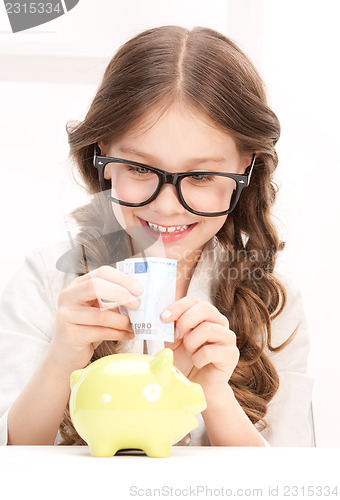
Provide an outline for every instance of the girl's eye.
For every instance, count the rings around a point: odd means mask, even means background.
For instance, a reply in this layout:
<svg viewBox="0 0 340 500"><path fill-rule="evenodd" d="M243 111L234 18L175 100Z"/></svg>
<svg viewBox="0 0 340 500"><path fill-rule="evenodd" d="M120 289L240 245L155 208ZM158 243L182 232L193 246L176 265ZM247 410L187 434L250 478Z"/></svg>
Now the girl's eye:
<svg viewBox="0 0 340 500"><path fill-rule="evenodd" d="M213 181L214 177L215 176L204 174L196 174L191 176L191 179L197 182L202 182L207 181L205 182Z"/></svg>
<svg viewBox="0 0 340 500"><path fill-rule="evenodd" d="M141 175L146 174L150 172L147 168L144 167L128 166L128 171L134 173Z"/></svg>

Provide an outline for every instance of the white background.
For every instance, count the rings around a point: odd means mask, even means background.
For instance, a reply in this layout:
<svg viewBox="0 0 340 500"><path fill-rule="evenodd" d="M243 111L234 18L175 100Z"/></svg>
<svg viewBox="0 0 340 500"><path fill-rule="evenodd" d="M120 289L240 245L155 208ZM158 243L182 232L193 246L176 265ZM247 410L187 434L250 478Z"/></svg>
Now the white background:
<svg viewBox="0 0 340 500"><path fill-rule="evenodd" d="M0 261L0 291L31 249L51 241L67 238L64 218L70 209L86 201L85 194L72 179L65 128L66 121L83 119L108 61L120 44L144 29L163 24L178 24L189 28L198 25L210 26L233 38L254 61L266 82L270 104L279 117L282 127L282 135L277 147L280 159L277 175L280 191L275 213L286 248L279 262L279 271L286 273L302 291L312 339L309 370L315 379L314 406L317 446L340 447L340 379L338 361L340 331L338 318L339 280L340 276L338 259L340 136L339 117L340 113L339 30L340 7L338 1L290 0L149 0L100 1L80 0L79 4L66 15L39 27L12 35L3 3L0 3L0 156L1 173L0 196L1 232Z"/></svg>
<svg viewBox="0 0 340 500"><path fill-rule="evenodd" d="M144 456L91 457L86 446L11 446L0 448L1 486L4 492L10 491L10 499L58 500L62 498L88 500L99 498L124 500L169 498L183 500L196 499L260 498L264 500L286 500L293 497L299 500L310 497L336 500L340 487L335 489L338 479L338 449L314 448L249 448L173 446L170 457L158 459ZM282 469L277 465L283 463Z"/></svg>

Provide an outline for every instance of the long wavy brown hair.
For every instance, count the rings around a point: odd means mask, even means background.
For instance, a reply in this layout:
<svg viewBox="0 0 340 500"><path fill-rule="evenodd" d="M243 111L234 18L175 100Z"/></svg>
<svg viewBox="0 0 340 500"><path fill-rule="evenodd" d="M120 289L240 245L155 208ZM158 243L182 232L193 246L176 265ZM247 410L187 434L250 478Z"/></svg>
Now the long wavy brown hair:
<svg viewBox="0 0 340 500"><path fill-rule="evenodd" d="M286 301L285 287L273 274L277 254L283 247L271 218L271 210L278 190L272 178L278 162L275 145L280 135L280 122L268 105L262 80L250 60L230 39L210 29L199 27L192 30L174 26L166 26L145 31L123 45L109 63L100 86L83 122L69 123L67 127L71 156L88 190L94 196L89 204L76 210L73 215L80 228L78 240L86 251L88 269L117 261L128 245L127 234L119 231L108 200L95 194L100 192L97 172L93 165L94 145L99 142L108 142L120 137L154 109L158 109L160 114L175 102L184 103L213 121L216 127L228 133L235 139L240 153L256 153L256 160L250 184L243 192L236 207L216 236L221 249L228 258L220 260L217 272L221 276L212 300L221 313L230 319L230 330L236 331L240 360L229 382L239 403L252 422L263 428L268 403L277 391L279 383L278 375L264 348L273 351L284 348L289 340L280 346L272 346L271 322L284 308ZM63 444L85 444L74 429L67 409L60 427ZM105 341L95 350L92 360L122 350L122 342Z"/></svg>

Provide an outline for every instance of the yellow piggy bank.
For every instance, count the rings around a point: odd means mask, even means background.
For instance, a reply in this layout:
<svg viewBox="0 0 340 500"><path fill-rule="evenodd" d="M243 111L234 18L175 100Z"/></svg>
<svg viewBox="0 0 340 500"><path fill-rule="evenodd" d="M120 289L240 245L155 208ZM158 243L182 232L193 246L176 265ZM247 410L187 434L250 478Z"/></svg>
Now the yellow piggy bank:
<svg viewBox="0 0 340 500"><path fill-rule="evenodd" d="M154 356L140 354L124 353L107 356L97 360L82 370L73 371L71 378L70 415L77 433L89 444L91 456L112 456L120 449L141 449L150 457L169 457L172 444L177 442L198 425L195 415L207 408L203 391L200 385L189 381L173 364L173 351L167 347Z"/></svg>

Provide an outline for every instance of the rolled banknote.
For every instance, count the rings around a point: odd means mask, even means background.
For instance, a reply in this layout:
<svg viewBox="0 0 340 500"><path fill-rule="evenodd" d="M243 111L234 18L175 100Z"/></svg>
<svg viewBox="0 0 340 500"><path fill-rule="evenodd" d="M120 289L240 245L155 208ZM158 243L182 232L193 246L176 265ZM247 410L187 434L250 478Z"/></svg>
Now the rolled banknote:
<svg viewBox="0 0 340 500"><path fill-rule="evenodd" d="M174 322L165 323L161 320L160 315L165 308L175 301L177 261L172 259L153 257L147 257L143 258L129 258L116 263L117 269L132 276L143 285L144 289L143 294L138 296L141 305L136 309L128 309L124 306L118 306L121 313L129 316L136 338L148 340L162 340L168 342L174 342Z"/></svg>

